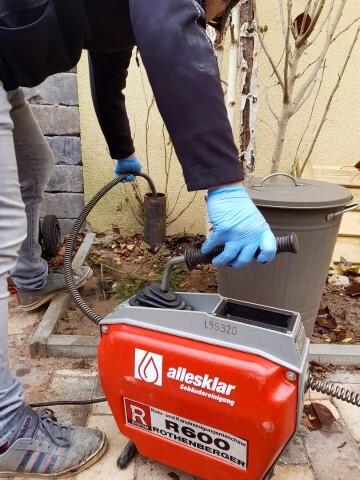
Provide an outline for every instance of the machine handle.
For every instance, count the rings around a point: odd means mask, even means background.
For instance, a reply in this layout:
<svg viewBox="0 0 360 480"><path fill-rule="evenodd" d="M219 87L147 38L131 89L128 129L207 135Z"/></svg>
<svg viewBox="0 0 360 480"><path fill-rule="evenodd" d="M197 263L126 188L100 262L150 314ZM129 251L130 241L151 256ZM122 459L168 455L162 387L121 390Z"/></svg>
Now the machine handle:
<svg viewBox="0 0 360 480"><path fill-rule="evenodd" d="M202 253L200 249L193 247L189 247L185 250L184 255L185 262L187 266L190 270L194 269L197 265L202 264L206 264L211 263L213 258L222 253L224 249L224 245L219 245L206 254ZM280 237L276 237L277 249L277 254L286 252L295 254L299 252L299 246L298 239L295 233L290 233L289 235ZM255 258L259 255L260 251L259 247L255 254Z"/></svg>

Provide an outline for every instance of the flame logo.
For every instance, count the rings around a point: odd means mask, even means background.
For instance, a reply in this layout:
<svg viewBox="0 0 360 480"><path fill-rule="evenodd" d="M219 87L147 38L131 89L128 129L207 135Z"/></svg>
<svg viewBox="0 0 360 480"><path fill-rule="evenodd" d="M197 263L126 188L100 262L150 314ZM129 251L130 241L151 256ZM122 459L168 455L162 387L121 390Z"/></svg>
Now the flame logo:
<svg viewBox="0 0 360 480"><path fill-rule="evenodd" d="M135 378L142 380L148 383L152 383L161 386L162 384L162 364L163 358L161 355L146 351L141 349L135 348L135 369L134 374Z"/></svg>

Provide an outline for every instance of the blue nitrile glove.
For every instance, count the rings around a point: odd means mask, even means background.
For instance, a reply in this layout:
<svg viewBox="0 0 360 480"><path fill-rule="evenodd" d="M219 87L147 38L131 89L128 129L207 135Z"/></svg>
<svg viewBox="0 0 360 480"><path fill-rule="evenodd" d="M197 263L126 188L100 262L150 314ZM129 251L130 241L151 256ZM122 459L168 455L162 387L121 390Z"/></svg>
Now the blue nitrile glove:
<svg viewBox="0 0 360 480"><path fill-rule="evenodd" d="M132 158L120 159L116 160L114 171L116 176L120 176L126 173L132 172L139 173L141 172L141 164L136 156ZM133 175L129 175L121 182L130 182L134 180L134 176Z"/></svg>
<svg viewBox="0 0 360 480"><path fill-rule="evenodd" d="M275 238L268 224L249 196L244 186L234 185L222 187L208 192L207 207L209 219L213 226L213 231L209 238L205 241L201 249L203 253L207 253L216 246L220 244L225 244L224 251L213 259L212 263L216 266L225 265L235 268L243 266L252 260L258 248L261 250L256 259L258 263L266 263L274 259L277 247Z"/></svg>

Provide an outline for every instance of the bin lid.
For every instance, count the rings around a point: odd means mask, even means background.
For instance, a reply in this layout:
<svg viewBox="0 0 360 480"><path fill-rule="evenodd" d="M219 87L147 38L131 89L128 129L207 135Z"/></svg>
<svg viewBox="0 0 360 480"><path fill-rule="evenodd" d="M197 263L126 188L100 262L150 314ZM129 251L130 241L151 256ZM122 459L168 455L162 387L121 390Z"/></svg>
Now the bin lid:
<svg viewBox="0 0 360 480"><path fill-rule="evenodd" d="M273 174L263 178L253 178L250 184L246 186L249 195L257 206L265 206L281 208L298 208L305 209L335 207L344 206L349 203L352 199L351 191L344 187L337 184L305 179L296 179L288 174L282 174Z"/></svg>

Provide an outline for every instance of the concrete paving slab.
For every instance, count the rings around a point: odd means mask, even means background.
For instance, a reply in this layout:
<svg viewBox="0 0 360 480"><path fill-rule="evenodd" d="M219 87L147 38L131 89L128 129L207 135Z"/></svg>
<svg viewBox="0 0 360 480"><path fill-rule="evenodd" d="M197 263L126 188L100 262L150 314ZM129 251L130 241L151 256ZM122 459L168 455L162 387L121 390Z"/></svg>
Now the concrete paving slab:
<svg viewBox="0 0 360 480"><path fill-rule="evenodd" d="M96 379L92 377L82 377L80 383L78 377L66 377L56 374L50 386L51 396L52 399L67 400L82 400L92 398L93 392L95 387ZM90 411L90 405L64 405L51 407L59 418L63 424L85 425Z"/></svg>
<svg viewBox="0 0 360 480"><path fill-rule="evenodd" d="M69 344L70 346L70 354L72 349L75 353L80 351L79 345L66 343L67 349L59 355L59 351L56 347L61 345L61 341L59 342L55 340L55 348L52 344L52 350L48 348L49 339L53 332L57 323L61 317L66 306L70 298L70 294L66 292L59 294L52 299L35 332L30 341L30 355L33 357L39 356L43 357L48 356L69 356ZM81 267L86 259L96 234L88 231L72 262L72 266L75 270ZM95 356L94 349L93 348L90 353L81 356ZM53 354L54 351L58 353L58 355ZM85 347L88 345L85 341ZM79 359L81 354L77 355Z"/></svg>
<svg viewBox="0 0 360 480"><path fill-rule="evenodd" d="M350 432L346 426L342 425L343 432L324 435L326 434L320 431L309 432L304 439L305 446L313 469L315 473L317 480L359 480L360 476L360 451Z"/></svg>
<svg viewBox="0 0 360 480"><path fill-rule="evenodd" d="M9 297L8 306L9 304L9 312L8 333L9 335L22 334L28 334L32 327L41 321L42 318L46 309L45 307L32 312L26 312L22 310L18 302L16 294Z"/></svg>
<svg viewBox="0 0 360 480"><path fill-rule="evenodd" d="M360 345L347 345L325 344L311 344L310 347L309 360L314 361L319 364L346 365L360 365Z"/></svg>
<svg viewBox="0 0 360 480"><path fill-rule="evenodd" d="M352 384L354 385L359 384L360 386L360 370L358 371L353 371L341 370L329 375L327 379L327 381L331 382L340 383Z"/></svg>
<svg viewBox="0 0 360 480"><path fill-rule="evenodd" d="M279 462L280 465L289 465L287 464L296 465L306 465L308 461L307 453L304 446L303 441L300 435L295 435L291 440L288 445L283 452L280 457Z"/></svg>
<svg viewBox="0 0 360 480"><path fill-rule="evenodd" d="M91 467L77 475L76 480L113 480L111 479L132 480L135 478L135 463L133 460L125 470L118 469L116 462L123 449L128 441L128 439L121 434L112 416L108 415L94 415L89 418L87 426L91 428L98 428L105 432L109 443L107 451L101 459Z"/></svg>
<svg viewBox="0 0 360 480"><path fill-rule="evenodd" d="M292 466L286 465L288 466L276 466L272 480L316 480L316 479L310 467L308 466Z"/></svg>
<svg viewBox="0 0 360 480"><path fill-rule="evenodd" d="M360 416L359 407L337 399L332 399L339 412L344 421L348 427L352 435L356 442L360 443ZM342 384L342 387L351 390L356 394L360 394L360 385L350 384Z"/></svg>
<svg viewBox="0 0 360 480"><path fill-rule="evenodd" d="M61 293L54 297L49 305L38 327L30 341L30 353L32 357L40 356L42 357L47 356L47 342L49 337L53 332L57 322L63 313L70 297L69 293Z"/></svg>
<svg viewBox="0 0 360 480"><path fill-rule="evenodd" d="M13 365L12 370L15 374L20 380L23 386L26 393L26 402L33 403L42 402L46 393L48 392L49 388L52 378L51 372L41 367L35 367L33 366L27 367L20 363Z"/></svg>
<svg viewBox="0 0 360 480"><path fill-rule="evenodd" d="M97 353L99 341L99 337L96 337L88 335L50 335L47 339L47 343L46 347L47 353L50 357L87 358L95 358Z"/></svg>
<svg viewBox="0 0 360 480"><path fill-rule="evenodd" d="M139 455L137 459L138 467L137 471L136 480L161 480L173 478L178 478L182 480L201 480L196 477L173 468L159 463L146 458Z"/></svg>
<svg viewBox="0 0 360 480"><path fill-rule="evenodd" d="M92 409L92 415L112 415L108 402L103 402L101 403L93 404Z"/></svg>
<svg viewBox="0 0 360 480"><path fill-rule="evenodd" d="M56 375L58 376L73 377L97 377L98 375L97 371L86 370L74 369L76 370L65 369L61 369L56 371Z"/></svg>
<svg viewBox="0 0 360 480"><path fill-rule="evenodd" d="M321 400L328 400L329 398L330 397L326 394L321 393L314 390L309 389L306 394L304 400L304 401L308 401L313 402Z"/></svg>

